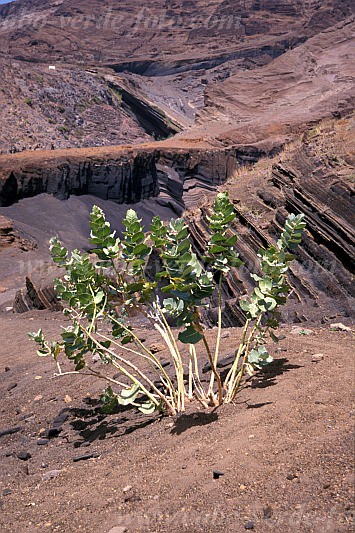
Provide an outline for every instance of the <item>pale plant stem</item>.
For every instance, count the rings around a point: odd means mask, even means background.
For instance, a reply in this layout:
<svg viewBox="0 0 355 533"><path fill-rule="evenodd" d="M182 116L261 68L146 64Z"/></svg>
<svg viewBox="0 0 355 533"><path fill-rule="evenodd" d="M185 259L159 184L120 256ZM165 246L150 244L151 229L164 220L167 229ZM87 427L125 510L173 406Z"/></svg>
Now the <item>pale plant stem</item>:
<svg viewBox="0 0 355 533"><path fill-rule="evenodd" d="M191 363L193 367L192 373L195 387L202 398L206 399L206 396L201 383L199 373L197 355L195 345L190 344L189 350L190 352L190 357Z"/></svg>
<svg viewBox="0 0 355 533"><path fill-rule="evenodd" d="M94 370L89 367L87 367L89 371L89 372L76 371L62 372L56 373L55 372L54 377L60 377L64 376L77 375L88 376L92 377L94 376L98 378L103 379L109 382L122 387L123 388L128 389L129 387L128 385L109 377L104 375L99 372Z"/></svg>
<svg viewBox="0 0 355 533"><path fill-rule="evenodd" d="M173 345L176 354L177 360L177 373L178 391L178 395L180 399L180 404L182 412L185 410L185 394L186 394L183 375L183 364L181 355L174 336L172 331L169 325L161 308L157 303L156 305L161 319Z"/></svg>
<svg viewBox="0 0 355 533"><path fill-rule="evenodd" d="M129 367L141 377L152 389L156 394L168 408L170 414L175 415L176 411L165 395L161 393L161 392L147 376L135 365L131 362L123 358L108 348L106 348L100 344L100 342L81 325L80 326L85 333L99 348L112 356L116 361L112 361L112 365L117 361ZM116 365L132 382L137 384L153 403L158 406L160 404L157 400L146 388L141 382L120 365Z"/></svg>
<svg viewBox="0 0 355 533"><path fill-rule="evenodd" d="M208 403L201 397L196 393L196 389L194 392L194 393L197 400L203 407L204 409L208 409L209 407Z"/></svg>
<svg viewBox="0 0 355 533"><path fill-rule="evenodd" d="M189 365L189 370L188 389L188 397L191 401L193 397L193 366L192 361L190 358Z"/></svg>
<svg viewBox="0 0 355 533"><path fill-rule="evenodd" d="M250 320L248 319L245 324L242 337L236 356L235 360L233 364L226 377L225 382L224 382L228 392L229 394L229 389L230 383L234 380L237 369L239 364L239 360L244 348L245 348L245 341L248 329L250 324Z"/></svg>
<svg viewBox="0 0 355 533"><path fill-rule="evenodd" d="M196 317L196 323L198 330L202 336L202 340L204 344L212 371L216 379L217 384L218 388L218 405L221 405L223 402L223 392L221 380L220 376L215 368L213 356L203 330L200 322L198 316L197 312L195 312ZM209 397L213 402L213 393L214 392L210 391Z"/></svg>
<svg viewBox="0 0 355 533"><path fill-rule="evenodd" d="M173 360L177 382L177 397L178 411L184 410L184 405L185 389L183 379L183 372L181 372L182 366L180 363L179 358L174 346L168 333L165 328L163 323L160 324L156 323L155 327L162 337L168 348L171 354Z"/></svg>
<svg viewBox="0 0 355 533"><path fill-rule="evenodd" d="M161 375L158 371L157 367L154 365L154 361L150 359L147 355L145 355L115 341L100 333L96 333L102 339L111 341L116 346L120 349L121 349L129 353L140 356L142 358L147 360L150 364L152 368L156 373L161 380ZM175 406L175 398L174 389L172 384L170 380L167 384L171 397L172 402Z"/></svg>
<svg viewBox="0 0 355 533"><path fill-rule="evenodd" d="M217 366L219 355L221 337L222 327L222 282L223 280L222 273L220 273L220 278L218 286L218 326L216 342L214 360L214 367L217 368ZM213 388L215 376L212 372L208 391L208 395L213 394Z"/></svg>
<svg viewBox="0 0 355 533"><path fill-rule="evenodd" d="M245 350L240 371L237 376L237 379L235 379L235 371L230 384L228 394L228 400L229 402L233 401L238 391L240 383L244 373L244 367L247 361L249 352L250 343L252 342L254 335L258 328L262 319L263 313L260 314L249 336L247 341L244 345ZM237 362L239 362L240 355ZM238 363L235 370L236 372Z"/></svg>
<svg viewBox="0 0 355 533"><path fill-rule="evenodd" d="M148 354L148 358L152 360L158 367L161 373L165 378L169 386L170 391L174 396L175 392L172 382L170 378L162 366L159 360L140 340L133 331L130 330L113 317L109 318L115 322L115 323L121 327L127 332L134 338L136 343ZM143 354L139 354L143 357Z"/></svg>

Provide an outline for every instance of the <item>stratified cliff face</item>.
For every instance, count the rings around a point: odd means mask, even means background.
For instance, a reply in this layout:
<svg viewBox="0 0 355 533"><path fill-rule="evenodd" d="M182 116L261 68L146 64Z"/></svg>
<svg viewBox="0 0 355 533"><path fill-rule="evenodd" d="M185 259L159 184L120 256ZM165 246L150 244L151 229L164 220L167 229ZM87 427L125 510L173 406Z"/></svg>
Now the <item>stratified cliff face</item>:
<svg viewBox="0 0 355 533"><path fill-rule="evenodd" d="M123 148L95 150L92 154L84 150L71 151L39 152L27 158L25 153L16 155L0 155L0 205L7 206L21 199L46 193L65 201L70 195L90 194L106 200L113 200L120 204L133 204L145 199L159 196L160 201L164 204L164 198L170 203L173 211L180 214L185 207L185 200L189 206L195 203L202 189L211 191L219 184L225 182L237 167L236 150L228 149L222 151L218 149L160 149L158 143L155 148L151 146L143 147L139 150Z"/></svg>
<svg viewBox="0 0 355 533"><path fill-rule="evenodd" d="M337 316L353 316L355 292L355 204L354 187L355 153L354 139L355 123L353 118L337 121L330 121L309 131L303 138L274 159L273 164L263 160L249 170L241 170L225 185L233 199L238 218L233 228L240 237L236 247L246 266L235 272L224 286L227 313L225 325L245 322L244 312L238 306L237 299L254 285L249 272L257 272L257 250L275 242L289 213L305 213L307 230L290 272L289 279L293 292L283 313L284 320L299 322L318 320L326 321ZM187 215L197 251L202 256L208 240L207 221L208 205L191 215ZM212 324L216 318L213 309L206 317Z"/></svg>

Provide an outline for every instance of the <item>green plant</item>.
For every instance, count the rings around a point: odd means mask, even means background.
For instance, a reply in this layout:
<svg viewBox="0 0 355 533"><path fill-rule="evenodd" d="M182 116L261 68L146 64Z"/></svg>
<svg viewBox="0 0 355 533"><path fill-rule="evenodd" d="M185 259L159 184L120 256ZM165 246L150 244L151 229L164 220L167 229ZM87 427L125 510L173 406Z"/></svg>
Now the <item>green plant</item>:
<svg viewBox="0 0 355 533"><path fill-rule="evenodd" d="M58 126L58 131L65 134L65 133L69 133L70 132L70 128L69 127L65 125L60 125L62 126Z"/></svg>
<svg viewBox="0 0 355 533"><path fill-rule="evenodd" d="M233 365L223 381L218 369L222 333L223 281L233 268L237 268L242 264L235 250L237 238L232 226L236 215L226 193L219 193L208 218L210 239L201 263L193 251L187 226L182 218L165 223L158 217L154 217L147 237L135 210L129 209L123 222L125 229L121 240L115 235L101 210L94 205L91 215L91 231L90 238L96 258L76 251L69 253L55 237L51 239L51 253L55 263L66 270L65 276L56 282L56 289L60 298L67 303L64 312L72 324L62 330L60 341L47 341L42 331L29 334L38 344L38 356L52 356L57 364L59 375L63 374L59 358L62 353L75 364L74 374L85 373L107 381L108 386L101 397L107 409L112 409L117 404L137 406L143 412L150 413L157 409L171 415L184 411L186 401L196 398L205 408L233 402L244 377L252 374L273 360L266 348L268 338L279 342L274 332L278 325L278 308L285 303L289 290L286 280L287 267L294 257L288 250L294 250L301 239L304 226L303 215L289 215L280 239L275 245L259 252L261 275L253 275L257 285L250 297L239 302L247 317L242 337ZM146 317L165 342L174 370L174 376L168 374L158 356L148 349L134 329L129 315L134 308ZM216 289L218 294L218 324L216 341L212 350L202 324L202 310ZM200 379L201 361L196 352L199 345L207 356L211 369L210 381L206 391ZM153 282L147 275L147 261L153 251L160 257L161 266ZM100 371L91 365L88 355L97 354L105 364ZM112 378L103 370L110 364L119 371L120 379ZM155 378L151 378L147 368L154 372ZM175 319L176 329L168 322ZM162 302L160 294L166 295Z"/></svg>

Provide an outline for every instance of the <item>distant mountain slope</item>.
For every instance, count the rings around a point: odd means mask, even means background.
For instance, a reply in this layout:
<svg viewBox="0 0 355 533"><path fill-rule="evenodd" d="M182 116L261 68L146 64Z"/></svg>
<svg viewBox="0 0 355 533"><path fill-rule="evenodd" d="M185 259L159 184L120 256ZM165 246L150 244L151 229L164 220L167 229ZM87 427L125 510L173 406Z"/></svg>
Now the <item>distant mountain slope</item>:
<svg viewBox="0 0 355 533"><path fill-rule="evenodd" d="M163 138L176 130L170 127L173 119L186 129L175 143L203 139L216 144L253 143L269 138L272 144L281 142L293 128L306 120L316 120L330 113L347 110L350 97L349 87L350 39L351 1L320 0L210 0L178 1L154 0L146 7L133 0L18 0L0 7L0 119L2 126L0 134L0 153L26 150L135 144ZM156 116L162 127L156 127Z"/></svg>

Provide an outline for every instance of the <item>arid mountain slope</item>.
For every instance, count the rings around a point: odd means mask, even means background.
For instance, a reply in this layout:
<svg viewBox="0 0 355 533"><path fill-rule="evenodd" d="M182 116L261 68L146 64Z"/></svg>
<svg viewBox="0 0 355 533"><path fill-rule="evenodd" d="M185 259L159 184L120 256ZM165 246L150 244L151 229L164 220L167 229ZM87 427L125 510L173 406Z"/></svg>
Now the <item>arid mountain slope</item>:
<svg viewBox="0 0 355 533"><path fill-rule="evenodd" d="M131 0L117 2L73 1L19 0L0 7L0 72L2 81L0 93L0 118L3 129L0 135L0 153L25 150L128 144L164 138L179 130L168 128L171 120L193 131L186 136L189 140L205 136L225 143L236 139L259 140L269 133L261 131L260 121L255 120L254 109L269 123L268 113L274 116L271 129L275 137L285 133L284 121L281 117L286 106L293 106L291 125L304 121L304 114L298 114L298 101L293 94L306 86L312 96L327 90L327 105L313 113L313 120L339 108L330 86L332 79L327 67L340 79L334 89L334 93L348 92L348 84L344 82L344 62L349 51L350 27L345 24L351 17L351 2L309 1L278 2L246 0L168 2L161 0L150 2L147 8ZM165 115L166 128L156 127L155 118L156 113ZM334 26L334 30L314 42L311 38ZM203 127L196 130L193 125L196 112ZM309 102L299 102L307 115ZM243 135L236 131L236 123L243 127ZM298 63L307 57L304 67ZM56 66L56 71L48 70L48 66ZM296 79L297 83L292 93L291 86ZM311 39L307 49L302 45ZM343 60L338 64L338 53Z"/></svg>
<svg viewBox="0 0 355 533"><path fill-rule="evenodd" d="M247 72L241 72L220 83L207 88L205 99L206 106L199 112L197 122L202 128L192 128L192 137L204 131L226 144L237 143L279 143L288 139L303 126L327 117L339 116L353 109L355 98L355 67L350 58L354 50L354 32L355 26L352 20L348 20L327 29L298 47L285 53L267 65Z"/></svg>
<svg viewBox="0 0 355 533"><path fill-rule="evenodd" d="M1 49L15 58L39 62L65 61L80 64L89 64L141 61L140 72L149 66L148 61L157 62L163 67L180 60L217 58L223 55L263 44L277 45L281 38L288 40L290 46L313 35L350 15L352 2L348 0L342 2L311 0L276 1L264 0L213 0L208 3L204 0L184 1L151 0L147 6L131 0L122 0L118 2L90 0L17 0L17 2L0 7L0 37Z"/></svg>

